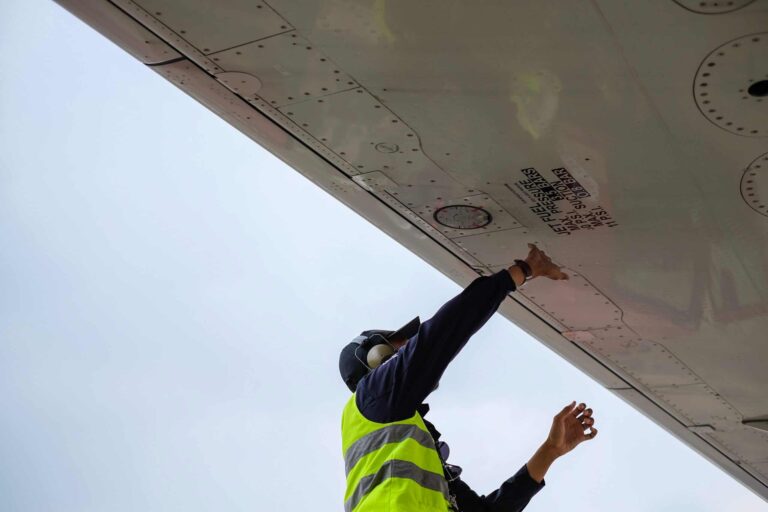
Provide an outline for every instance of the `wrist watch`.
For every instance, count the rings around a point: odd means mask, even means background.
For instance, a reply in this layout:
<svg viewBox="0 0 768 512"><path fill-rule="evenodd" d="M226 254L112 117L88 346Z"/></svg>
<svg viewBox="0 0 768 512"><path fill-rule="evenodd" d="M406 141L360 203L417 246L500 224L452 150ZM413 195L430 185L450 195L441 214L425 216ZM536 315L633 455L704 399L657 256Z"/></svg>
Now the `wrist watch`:
<svg viewBox="0 0 768 512"><path fill-rule="evenodd" d="M533 278L532 274L532 270L529 264L523 260L517 259L513 261L523 272L525 276L525 279L523 284Z"/></svg>

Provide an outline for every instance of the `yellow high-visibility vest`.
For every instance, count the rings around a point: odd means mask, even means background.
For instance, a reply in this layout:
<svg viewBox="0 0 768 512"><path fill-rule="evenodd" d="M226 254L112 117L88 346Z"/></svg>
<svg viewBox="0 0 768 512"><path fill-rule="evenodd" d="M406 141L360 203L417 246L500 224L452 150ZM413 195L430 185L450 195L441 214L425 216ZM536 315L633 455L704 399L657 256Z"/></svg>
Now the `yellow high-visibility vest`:
<svg viewBox="0 0 768 512"><path fill-rule="evenodd" d="M344 499L345 512L445 512L450 510L448 486L434 441L418 412L408 419L390 423L378 423L366 419L359 410L353 393L344 409L342 419L342 450L344 458L347 484Z"/></svg>

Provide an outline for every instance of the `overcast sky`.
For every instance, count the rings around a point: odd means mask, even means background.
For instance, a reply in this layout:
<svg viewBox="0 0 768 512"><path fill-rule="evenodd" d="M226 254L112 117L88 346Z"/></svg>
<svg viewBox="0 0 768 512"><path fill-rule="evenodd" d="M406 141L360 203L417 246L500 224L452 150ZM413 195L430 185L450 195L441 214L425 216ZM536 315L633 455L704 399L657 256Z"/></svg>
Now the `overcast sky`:
<svg viewBox="0 0 768 512"><path fill-rule="evenodd" d="M338 350L364 328L395 328L417 314L426 319L461 289L256 144L52 2L36 0L2 0L0 10L0 511L341 510L344 482L340 448L340 411L349 396L337 370ZM545 487L526 510L653 511L758 511L767 508L762 500L497 314L452 364L431 400L430 416L452 448L451 462L463 466L467 482L483 494L491 491L523 464L547 434L552 415L573 399L592 405L601 435L554 464Z"/></svg>

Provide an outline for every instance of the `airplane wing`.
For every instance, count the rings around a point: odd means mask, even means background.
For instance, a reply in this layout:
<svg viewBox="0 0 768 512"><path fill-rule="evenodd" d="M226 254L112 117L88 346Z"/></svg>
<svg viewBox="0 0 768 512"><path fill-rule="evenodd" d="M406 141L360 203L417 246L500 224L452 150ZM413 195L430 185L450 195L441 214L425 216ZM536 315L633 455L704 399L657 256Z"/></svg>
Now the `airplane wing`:
<svg viewBox="0 0 768 512"><path fill-rule="evenodd" d="M57 0L60 4L461 285L509 265L535 241L572 275L568 282L533 281L504 301L501 313L764 498L768 499L768 63L768 9L761 1L657 0L650 2L579 1L475 2L356 0L301 2L286 0Z"/></svg>

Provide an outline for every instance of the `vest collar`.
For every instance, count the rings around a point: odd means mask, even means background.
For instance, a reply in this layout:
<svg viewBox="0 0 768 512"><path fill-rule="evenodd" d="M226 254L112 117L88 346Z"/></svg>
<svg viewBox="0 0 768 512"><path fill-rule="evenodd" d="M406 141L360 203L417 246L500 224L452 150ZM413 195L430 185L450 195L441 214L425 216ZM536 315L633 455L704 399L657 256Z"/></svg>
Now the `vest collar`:
<svg viewBox="0 0 768 512"><path fill-rule="evenodd" d="M428 404L424 403L417 407L417 411L422 418L430 434L436 443L439 439L441 437L441 433L437 430L433 424L425 419L425 415L429 412L430 408Z"/></svg>

